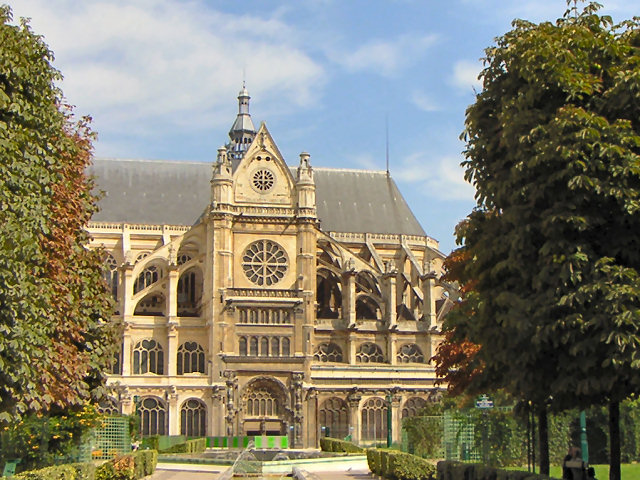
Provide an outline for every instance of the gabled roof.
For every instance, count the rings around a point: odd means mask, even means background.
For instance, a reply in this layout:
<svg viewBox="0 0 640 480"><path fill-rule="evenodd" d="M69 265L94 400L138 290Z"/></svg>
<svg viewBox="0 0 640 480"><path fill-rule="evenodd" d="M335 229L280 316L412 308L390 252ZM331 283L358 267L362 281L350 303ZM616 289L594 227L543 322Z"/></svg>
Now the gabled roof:
<svg viewBox="0 0 640 480"><path fill-rule="evenodd" d="M104 191L104 197L99 201L100 211L95 214L92 220L96 222L105 222L143 224L192 225L197 222L210 201L210 182L212 171L212 163L171 161L95 159L88 172L95 177L97 191ZM426 235L392 179L384 172L375 171L314 168L316 192L317 213L322 231L385 234Z"/></svg>

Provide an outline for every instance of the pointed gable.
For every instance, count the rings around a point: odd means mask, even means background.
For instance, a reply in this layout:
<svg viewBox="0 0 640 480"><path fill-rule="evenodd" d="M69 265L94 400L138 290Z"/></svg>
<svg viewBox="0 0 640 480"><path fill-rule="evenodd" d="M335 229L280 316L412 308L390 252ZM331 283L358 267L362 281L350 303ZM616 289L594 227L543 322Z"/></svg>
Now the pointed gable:
<svg viewBox="0 0 640 480"><path fill-rule="evenodd" d="M234 202L259 205L266 204L289 205L293 206L295 202L294 180L290 171L264 123L262 123L255 138L234 172Z"/></svg>

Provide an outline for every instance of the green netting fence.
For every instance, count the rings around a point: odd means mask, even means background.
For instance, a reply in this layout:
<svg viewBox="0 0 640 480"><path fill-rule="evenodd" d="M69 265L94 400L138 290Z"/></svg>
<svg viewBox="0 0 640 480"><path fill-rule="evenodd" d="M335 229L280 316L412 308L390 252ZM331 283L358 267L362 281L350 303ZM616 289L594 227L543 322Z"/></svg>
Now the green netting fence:
<svg viewBox="0 0 640 480"><path fill-rule="evenodd" d="M115 416L108 416L104 418L102 426L94 430L87 441L80 448L78 461L101 460L107 460L131 452L131 440L129 432L129 422L127 417Z"/></svg>

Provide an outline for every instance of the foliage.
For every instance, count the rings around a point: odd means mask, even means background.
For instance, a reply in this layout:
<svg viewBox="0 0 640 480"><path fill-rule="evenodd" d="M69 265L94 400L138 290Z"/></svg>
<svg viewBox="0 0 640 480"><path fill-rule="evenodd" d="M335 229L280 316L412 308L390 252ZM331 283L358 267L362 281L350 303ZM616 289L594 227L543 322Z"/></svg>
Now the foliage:
<svg viewBox="0 0 640 480"><path fill-rule="evenodd" d="M68 409L54 415L32 414L25 416L20 420L7 425L1 436L2 444L0 451L0 460L6 460L12 458L21 458L20 469L25 470L50 465L58 458L70 456L86 438L86 434L92 429L100 425L100 415L93 405L87 404L79 408Z"/></svg>
<svg viewBox="0 0 640 480"><path fill-rule="evenodd" d="M103 463L97 467L92 462L68 464L48 467L40 469L23 472L11 477L16 480L137 480L151 475L155 470L157 462L157 451L151 450L133 452L135 453L129 455L125 455Z"/></svg>
<svg viewBox="0 0 640 480"><path fill-rule="evenodd" d="M366 450L368 465L371 472L384 478L402 480L430 480L435 479L436 473L436 466L417 456L395 450L370 448Z"/></svg>
<svg viewBox="0 0 640 480"><path fill-rule="evenodd" d="M97 208L85 170L90 162L92 134L85 119L75 122L70 108L64 104L61 92L54 84L62 76L51 64L53 55L40 36L33 33L26 21L13 26L10 8L4 5L0 10L0 139L3 155L0 167L0 235L2 239L0 261L0 421L5 424L27 412L36 412L82 404L103 384L103 372L118 345L116 326L106 320L111 318L111 301L103 280L100 253L83 248L90 239L83 227Z"/></svg>
<svg viewBox="0 0 640 480"><path fill-rule="evenodd" d="M160 453L200 453L205 451L206 447L206 438L199 438L197 439L192 439L185 442L174 445L166 449L160 451Z"/></svg>
<svg viewBox="0 0 640 480"><path fill-rule="evenodd" d="M365 449L356 445L351 442L333 438L325 437L320 439L321 451L334 452L359 453L364 453Z"/></svg>
<svg viewBox="0 0 640 480"><path fill-rule="evenodd" d="M366 451L367 461L370 471L376 475L381 475L382 471L381 469L381 465L380 450L376 448L367 448Z"/></svg>
<svg viewBox="0 0 640 480"><path fill-rule="evenodd" d="M551 480L549 476L522 471L498 469L476 464L461 464L460 462L448 461L442 461L437 463L437 480Z"/></svg>
<svg viewBox="0 0 640 480"><path fill-rule="evenodd" d="M463 302L466 315L449 315L446 326L455 341L467 341L480 346L464 369L468 372L481 371L470 383L475 390L501 386L523 399L534 403L543 417L547 407L558 410L608 401L614 413L617 403L640 389L640 253L637 247L637 233L640 229L640 25L637 19L614 26L610 17L597 15L598 4L588 4L581 13L574 8L555 22L532 23L520 20L486 52L483 88L466 112L464 176L475 185L477 206L457 232L464 262L460 278L474 281Z"/></svg>
<svg viewBox="0 0 640 480"><path fill-rule="evenodd" d="M409 452L423 458L438 458L441 451L443 431L443 419L442 415L429 415L431 416L422 415L421 411L418 415L404 418L402 426L403 430L407 432L407 437L409 448Z"/></svg>
<svg viewBox="0 0 640 480"><path fill-rule="evenodd" d="M438 345L435 355L431 359L435 364L439 384L446 384L448 392L453 395L460 395L468 389L474 378L480 374L482 367L474 363L475 357L481 347L463 336L457 335L455 329L448 327L451 322L445 324L443 341ZM465 275L465 267L469 261L469 252L463 248L455 249L444 261L445 275L443 280L457 284L460 297L452 310L448 315L461 318L465 321L472 321L473 315L473 302L466 302L465 297L469 294L473 295L473 287L475 280ZM464 220L457 228L463 228L465 224Z"/></svg>

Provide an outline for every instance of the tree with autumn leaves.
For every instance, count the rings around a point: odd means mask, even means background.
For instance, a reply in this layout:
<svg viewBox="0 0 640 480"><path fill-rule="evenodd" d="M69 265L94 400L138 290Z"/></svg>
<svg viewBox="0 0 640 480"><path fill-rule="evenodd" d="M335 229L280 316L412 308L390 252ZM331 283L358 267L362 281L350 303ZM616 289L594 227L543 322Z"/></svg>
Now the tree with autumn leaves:
<svg viewBox="0 0 640 480"><path fill-rule="evenodd" d="M0 145L2 160L0 164L0 423L5 425L33 412L51 413L81 406L99 395L104 383L104 373L118 346L118 326L111 322L112 304L102 276L102 260L100 252L86 248L89 238L84 228L96 208L96 199L92 192L92 183L84 173L92 158L92 134L87 119L74 120L71 108L64 104L62 93L55 84L62 76L52 65L53 55L41 37L35 34L24 20L15 26L9 6L2 6L0 11Z"/></svg>
<svg viewBox="0 0 640 480"><path fill-rule="evenodd" d="M547 411L605 403L610 409L611 479L620 479L619 402L640 391L640 79L640 24L636 19L614 25L610 17L598 15L599 4L591 3L579 13L574 4L560 20L537 24L520 20L486 52L482 90L467 111L464 136L466 177L476 188L477 207L458 228L457 235L461 247L448 262L456 267L449 274L468 290L457 311L446 320L447 339L440 350L439 368L455 384L468 381L470 391L502 387L519 399L534 403L540 416L542 449ZM548 451L541 450L541 473L548 473Z"/></svg>

